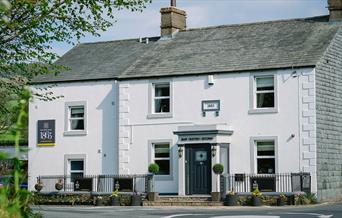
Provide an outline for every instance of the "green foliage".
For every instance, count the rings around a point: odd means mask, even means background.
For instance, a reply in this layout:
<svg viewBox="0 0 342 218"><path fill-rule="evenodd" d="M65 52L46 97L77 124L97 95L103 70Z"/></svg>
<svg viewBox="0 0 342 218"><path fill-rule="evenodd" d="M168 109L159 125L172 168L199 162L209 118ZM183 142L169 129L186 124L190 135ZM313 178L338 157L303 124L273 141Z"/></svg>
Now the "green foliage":
<svg viewBox="0 0 342 218"><path fill-rule="evenodd" d="M312 193L308 193L304 196L310 201L310 204L314 204L318 203L318 200L316 194Z"/></svg>
<svg viewBox="0 0 342 218"><path fill-rule="evenodd" d="M25 88L25 86L34 76L48 73L57 74L61 71L67 69L56 62L58 56L52 50L51 43L60 42L73 44L87 34L95 36L99 36L99 32L106 30L115 23L116 10L126 9L134 11L143 9L150 0L50 0L0 0L0 97L6 97L11 95L1 93L3 91L7 91L17 99L20 94ZM37 90L34 93L38 99L47 100L52 100L58 98L48 91L49 86ZM13 112L9 106L0 101L0 109L6 109Z"/></svg>
<svg viewBox="0 0 342 218"><path fill-rule="evenodd" d="M317 198L315 194L311 193L306 193L308 194L299 194L295 195L295 204L297 205L301 205L316 204L317 202Z"/></svg>
<svg viewBox="0 0 342 218"><path fill-rule="evenodd" d="M6 185L0 189L0 217L8 218L17 217L25 217L34 216L34 215L28 205L31 194L26 190L20 189L19 184L25 180L21 167L22 164L18 157L20 152L19 145L22 129L26 127L25 120L27 119L28 105L31 96L28 90L24 90L20 95L21 99L18 103L20 109L14 130L16 130L13 132L15 139L15 156L13 159L13 163L14 167L12 175L13 181L12 185L12 178L9 182L8 185ZM1 154L1 158L8 158Z"/></svg>
<svg viewBox="0 0 342 218"><path fill-rule="evenodd" d="M262 194L258 188L255 188L253 192L252 191L252 196L255 197L261 197L262 195Z"/></svg>
<svg viewBox="0 0 342 218"><path fill-rule="evenodd" d="M118 197L119 193L119 190L118 189L114 189L116 190L112 192L111 197L116 198L114 197Z"/></svg>
<svg viewBox="0 0 342 218"><path fill-rule="evenodd" d="M224 166L221 164L218 163L214 165L213 168L214 173L218 175L223 173L224 169Z"/></svg>
<svg viewBox="0 0 342 218"><path fill-rule="evenodd" d="M148 168L148 170L150 173L157 174L159 171L159 165L155 163L151 163Z"/></svg>
<svg viewBox="0 0 342 218"><path fill-rule="evenodd" d="M279 196L280 199L284 201L288 200L287 199L287 198L284 193L280 193Z"/></svg>

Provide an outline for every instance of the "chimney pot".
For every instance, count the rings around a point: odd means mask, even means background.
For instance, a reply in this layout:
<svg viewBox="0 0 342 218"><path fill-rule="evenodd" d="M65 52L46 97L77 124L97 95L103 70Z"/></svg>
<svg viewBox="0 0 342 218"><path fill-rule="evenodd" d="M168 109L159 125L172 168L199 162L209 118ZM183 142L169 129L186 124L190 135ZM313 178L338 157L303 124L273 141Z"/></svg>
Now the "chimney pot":
<svg viewBox="0 0 342 218"><path fill-rule="evenodd" d="M329 17L329 21L335 21L342 20L342 0L328 0Z"/></svg>
<svg viewBox="0 0 342 218"><path fill-rule="evenodd" d="M161 14L161 36L163 37L168 36L172 36L172 34L180 30L185 30L186 28L186 13L185 11L172 6L165 8L161 8L160 12Z"/></svg>

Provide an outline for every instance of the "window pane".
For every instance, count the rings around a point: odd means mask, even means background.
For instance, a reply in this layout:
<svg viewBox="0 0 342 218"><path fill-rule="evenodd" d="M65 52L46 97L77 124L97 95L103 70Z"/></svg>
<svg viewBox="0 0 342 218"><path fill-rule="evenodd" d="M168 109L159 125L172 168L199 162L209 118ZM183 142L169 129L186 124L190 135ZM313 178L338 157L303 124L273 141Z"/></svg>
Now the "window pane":
<svg viewBox="0 0 342 218"><path fill-rule="evenodd" d="M70 174L71 180L70 178L71 182L74 182L76 178L79 178L83 177L83 173L72 173Z"/></svg>
<svg viewBox="0 0 342 218"><path fill-rule="evenodd" d="M71 120L71 130L84 130L84 121L83 119L81 120Z"/></svg>
<svg viewBox="0 0 342 218"><path fill-rule="evenodd" d="M274 156L275 152L274 151L274 141L267 141L263 142L257 142L257 155L260 156Z"/></svg>
<svg viewBox="0 0 342 218"><path fill-rule="evenodd" d="M261 78L256 78L256 83L257 91L270 90L274 90L274 78L272 77L259 77Z"/></svg>
<svg viewBox="0 0 342 218"><path fill-rule="evenodd" d="M71 109L70 107L71 115L71 116L69 117L74 118L84 117L84 108L82 107L72 107Z"/></svg>
<svg viewBox="0 0 342 218"><path fill-rule="evenodd" d="M274 106L274 93L257 93L257 108L273 108Z"/></svg>
<svg viewBox="0 0 342 218"><path fill-rule="evenodd" d="M155 99L155 113L161 113L170 112L170 106L169 108L170 103L170 99Z"/></svg>
<svg viewBox="0 0 342 218"><path fill-rule="evenodd" d="M169 144L156 144L154 145L155 151L155 156L156 158L161 157L170 157L170 151Z"/></svg>
<svg viewBox="0 0 342 218"><path fill-rule="evenodd" d="M170 160L155 160L155 163L158 164L159 168L159 173L158 171L157 175L170 175Z"/></svg>
<svg viewBox="0 0 342 218"><path fill-rule="evenodd" d="M72 161L70 162L71 168L71 170L83 170L84 168L84 162L82 161Z"/></svg>
<svg viewBox="0 0 342 218"><path fill-rule="evenodd" d="M274 158L270 158L268 159L258 159L257 162L257 170L259 174L271 174L275 173L275 160Z"/></svg>
<svg viewBox="0 0 342 218"><path fill-rule="evenodd" d="M170 89L169 84L163 84L161 85L155 85L155 97L166 97L170 96Z"/></svg>

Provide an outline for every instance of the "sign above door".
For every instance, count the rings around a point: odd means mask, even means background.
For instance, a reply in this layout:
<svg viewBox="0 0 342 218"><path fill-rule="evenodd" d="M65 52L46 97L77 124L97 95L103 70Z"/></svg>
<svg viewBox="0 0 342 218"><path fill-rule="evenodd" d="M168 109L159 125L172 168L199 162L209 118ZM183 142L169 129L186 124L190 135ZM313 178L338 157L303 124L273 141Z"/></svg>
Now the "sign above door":
<svg viewBox="0 0 342 218"><path fill-rule="evenodd" d="M233 131L230 126L224 125L215 124L213 125L201 125L183 126L179 126L177 131L174 131L174 134L178 136L178 140L177 144L181 145L188 144L226 144L231 142L231 137L230 137L233 133Z"/></svg>

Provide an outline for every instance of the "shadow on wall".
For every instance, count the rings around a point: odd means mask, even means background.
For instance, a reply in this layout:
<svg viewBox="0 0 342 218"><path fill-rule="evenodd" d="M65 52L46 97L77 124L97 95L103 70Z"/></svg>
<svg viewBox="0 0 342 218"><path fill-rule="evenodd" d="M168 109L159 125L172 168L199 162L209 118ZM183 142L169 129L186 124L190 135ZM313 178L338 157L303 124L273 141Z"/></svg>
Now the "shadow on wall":
<svg viewBox="0 0 342 218"><path fill-rule="evenodd" d="M102 143L100 146L101 150L98 152L101 152L102 168L102 172L99 174L108 174L112 175L118 172L117 165L117 156L118 152L117 147L117 122L116 112L117 108L116 106L117 92L116 86L117 84L113 81L111 90L107 94L103 99L102 103L96 108L102 111L102 116L94 119L101 119L96 122L102 122L102 132L101 130L102 137Z"/></svg>

